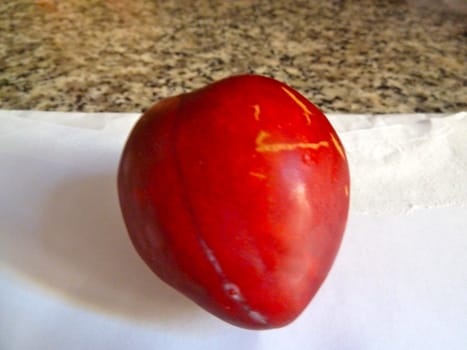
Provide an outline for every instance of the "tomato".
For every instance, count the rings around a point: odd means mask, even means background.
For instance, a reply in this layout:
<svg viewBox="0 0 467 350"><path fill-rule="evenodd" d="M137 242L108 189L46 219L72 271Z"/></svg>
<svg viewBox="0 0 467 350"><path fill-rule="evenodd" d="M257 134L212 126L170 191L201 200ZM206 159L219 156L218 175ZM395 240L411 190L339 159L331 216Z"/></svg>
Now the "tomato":
<svg viewBox="0 0 467 350"><path fill-rule="evenodd" d="M327 275L338 251L347 220L349 203L349 170L344 148L335 131L323 113L295 90L273 79L255 75L243 75L226 78L195 91L161 101L144 113L133 129L124 148L118 173L118 186L121 209L131 240L138 253L156 275L214 315L234 325L252 329L266 329L284 326L297 318L310 302Z"/></svg>

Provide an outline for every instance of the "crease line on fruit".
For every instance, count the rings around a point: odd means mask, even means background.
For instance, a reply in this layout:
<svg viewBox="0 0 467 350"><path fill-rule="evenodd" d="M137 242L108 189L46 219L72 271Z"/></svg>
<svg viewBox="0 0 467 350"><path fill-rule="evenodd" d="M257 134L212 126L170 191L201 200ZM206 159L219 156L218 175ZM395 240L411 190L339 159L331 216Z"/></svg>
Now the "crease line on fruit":
<svg viewBox="0 0 467 350"><path fill-rule="evenodd" d="M206 256L208 260L211 264L216 272L220 277L224 279L225 275L217 259L212 251L206 243L201 237L198 237L198 239L202 248L202 249Z"/></svg>
<svg viewBox="0 0 467 350"><path fill-rule="evenodd" d="M177 143L177 130L178 126L177 119L176 117L172 126L172 132L171 137L173 138L172 147L173 156L175 160L175 168L180 181L183 193L186 200L185 204L193 226L195 237L208 261L211 265L222 283L222 288L227 298L235 302L240 309L253 321L263 325L267 325L268 321L267 317L252 308L248 303L241 293L237 285L230 281L226 275L213 251L205 241L201 233L200 225L196 217L190 198L189 193L182 167L178 152L176 147ZM238 294L228 292L229 286L234 286L237 288ZM177 112L175 116L179 116ZM178 107L180 110L180 105Z"/></svg>
<svg viewBox="0 0 467 350"><path fill-rule="evenodd" d="M291 91L285 87L283 86L282 85L282 90L302 109L303 113L304 116L308 125L312 124L311 123L311 117L312 113L303 102L299 100L297 96Z"/></svg>
<svg viewBox="0 0 467 350"><path fill-rule="evenodd" d="M347 185L344 187L344 191L347 198L349 195L349 189Z"/></svg>
<svg viewBox="0 0 467 350"><path fill-rule="evenodd" d="M316 150L322 147L328 147L329 143L326 141L322 141L314 143L301 142L293 143L269 143L265 142L265 139L269 139L270 135L267 131L261 130L255 140L256 144L256 151L260 153L271 152L289 151L301 148L302 149L311 149Z"/></svg>
<svg viewBox="0 0 467 350"><path fill-rule="evenodd" d="M243 311L247 313L250 318L255 321L262 324L267 324L267 320L264 315L263 315L257 311L253 310L247 303L244 297L239 288L235 283L228 282L223 283L223 288L228 297L237 302L241 305Z"/></svg>
<svg viewBox="0 0 467 350"><path fill-rule="evenodd" d="M257 121L259 121L260 111L261 113L260 106L257 104L256 104L252 106L254 109L254 119Z"/></svg>
<svg viewBox="0 0 467 350"><path fill-rule="evenodd" d="M241 310L253 321L266 326L268 322L267 318L259 312L253 309L247 302L245 298L240 294L237 296L227 293L225 285L226 286L236 285L228 279L226 275L214 253L202 236L200 226L197 220L191 203L186 184L184 180L183 172L175 145L172 149L175 161L176 170L185 195L187 210L191 219L196 238L204 254L222 283L222 287L227 297L236 303ZM172 135L175 139L177 124L176 121L174 121ZM177 145L176 138L172 144Z"/></svg>
<svg viewBox="0 0 467 350"><path fill-rule="evenodd" d="M220 278L222 282L222 288L225 294L228 298L232 300L239 305L242 310L247 314L250 319L261 324L267 324L267 318L259 312L251 308L251 307L247 302L245 298L241 292L239 287L228 279L219 262L215 256L211 248L207 244L204 239L198 236L199 243L208 260Z"/></svg>
<svg viewBox="0 0 467 350"><path fill-rule="evenodd" d="M345 155L343 150L341 146L337 140L331 132L330 137L331 135L331 139L335 147L342 158L345 159Z"/></svg>

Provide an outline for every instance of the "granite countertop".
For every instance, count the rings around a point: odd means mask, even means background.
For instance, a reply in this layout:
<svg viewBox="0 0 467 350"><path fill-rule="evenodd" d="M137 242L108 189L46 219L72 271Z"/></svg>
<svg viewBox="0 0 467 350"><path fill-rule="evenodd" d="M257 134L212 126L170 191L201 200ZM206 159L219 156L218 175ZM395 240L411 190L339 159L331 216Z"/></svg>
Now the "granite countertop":
<svg viewBox="0 0 467 350"><path fill-rule="evenodd" d="M196 1L114 0L3 0L0 5L0 108L34 110L136 112L142 111L161 98L188 91L229 75L250 72L270 76L283 81L298 90L326 112L378 113L449 112L465 110L467 106L466 63L467 59L466 16L460 11L442 11L427 7L418 7L404 0L380 1L286 1L278 0L250 1L244 0L232 1L200 0Z"/></svg>

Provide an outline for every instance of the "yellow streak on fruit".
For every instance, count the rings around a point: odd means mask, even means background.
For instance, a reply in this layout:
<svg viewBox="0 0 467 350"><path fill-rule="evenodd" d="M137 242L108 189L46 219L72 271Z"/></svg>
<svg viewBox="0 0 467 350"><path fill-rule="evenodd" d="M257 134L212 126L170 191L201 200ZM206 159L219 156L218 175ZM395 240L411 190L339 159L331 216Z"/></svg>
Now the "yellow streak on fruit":
<svg viewBox="0 0 467 350"><path fill-rule="evenodd" d="M347 198L349 195L349 189L347 185L344 187L345 194Z"/></svg>
<svg viewBox="0 0 467 350"><path fill-rule="evenodd" d="M344 160L345 159L345 155L343 150L341 146L337 140L334 136L333 134L330 134L332 141L338 152L341 156Z"/></svg>
<svg viewBox="0 0 467 350"><path fill-rule="evenodd" d="M256 121L259 121L260 110L260 106L257 104L256 104L252 106L254 109L254 117Z"/></svg>
<svg viewBox="0 0 467 350"><path fill-rule="evenodd" d="M304 103L300 101L294 93L286 88L287 87L281 86L282 90L287 93L297 105L303 110L303 114L305 118L308 125L312 124L311 123L311 118L310 118L312 114L311 112Z"/></svg>
<svg viewBox="0 0 467 350"><path fill-rule="evenodd" d="M301 148L302 149L311 149L316 150L322 147L328 147L329 143L326 141L322 141L315 143L306 143L302 142L294 143L264 143L265 139L269 138L270 134L262 129L256 138L256 151L261 153L268 152L273 152L288 151L297 149Z"/></svg>
<svg viewBox="0 0 467 350"><path fill-rule="evenodd" d="M251 171L248 173L252 176L256 177L260 179L266 179L266 175L264 175L264 174Z"/></svg>

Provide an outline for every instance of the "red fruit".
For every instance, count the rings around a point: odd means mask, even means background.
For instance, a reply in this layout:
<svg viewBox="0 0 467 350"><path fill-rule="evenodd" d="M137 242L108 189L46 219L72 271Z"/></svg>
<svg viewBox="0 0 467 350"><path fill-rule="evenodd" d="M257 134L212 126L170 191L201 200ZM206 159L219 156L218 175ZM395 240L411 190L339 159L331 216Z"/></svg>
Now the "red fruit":
<svg viewBox="0 0 467 350"><path fill-rule="evenodd" d="M322 112L293 89L273 79L252 75L244 75L224 79L199 90L164 100L150 108L136 124L124 149L119 170L118 187L121 207L127 228L136 250L153 271L163 280L218 317L237 326L254 329L264 329L284 326L294 320L304 309L320 287L332 264L341 241L347 218L349 199L349 174L345 153L336 133Z"/></svg>

